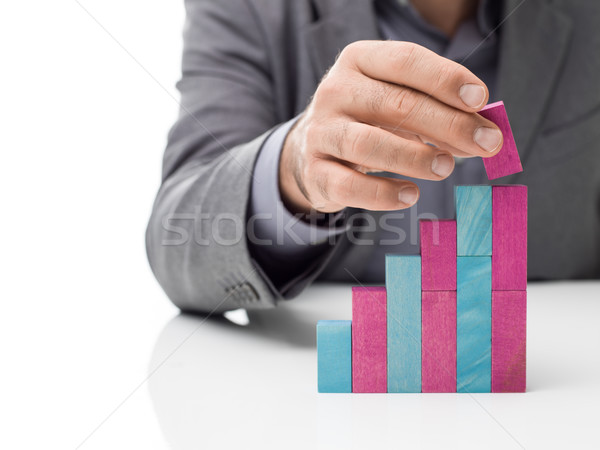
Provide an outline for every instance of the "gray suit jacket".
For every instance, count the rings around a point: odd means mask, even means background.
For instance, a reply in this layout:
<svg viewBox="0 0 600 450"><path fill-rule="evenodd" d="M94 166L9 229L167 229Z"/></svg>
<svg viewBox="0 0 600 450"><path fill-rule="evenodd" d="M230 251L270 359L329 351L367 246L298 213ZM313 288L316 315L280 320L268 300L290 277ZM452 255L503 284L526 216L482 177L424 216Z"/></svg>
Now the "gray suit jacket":
<svg viewBox="0 0 600 450"><path fill-rule="evenodd" d="M274 306L281 298L292 298L315 279L348 280L346 269L359 276L372 247L355 246L342 237L327 252L283 288L276 289L252 257L244 232L254 161L270 129L302 112L327 68L331 66L341 48L356 40L380 38L371 0L186 0L187 19L184 34L183 77L178 84L182 103L180 116L170 133L164 157L163 177L147 230L147 251L153 272L170 299L183 310L218 311L239 308L262 308ZM600 3L563 0L512 0L505 2L500 40L499 97L505 101L525 171L501 182L526 184L529 188L529 279L587 278L600 276L600 39Z"/></svg>

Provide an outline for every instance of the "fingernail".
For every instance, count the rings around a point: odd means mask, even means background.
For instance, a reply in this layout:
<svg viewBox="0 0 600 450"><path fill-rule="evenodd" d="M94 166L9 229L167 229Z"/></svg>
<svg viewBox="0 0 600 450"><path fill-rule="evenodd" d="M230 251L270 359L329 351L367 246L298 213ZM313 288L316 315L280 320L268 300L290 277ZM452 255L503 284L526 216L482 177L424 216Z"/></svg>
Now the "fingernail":
<svg viewBox="0 0 600 450"><path fill-rule="evenodd" d="M446 154L441 154L437 156L432 162L431 169L433 173L441 177L447 177L452 172L454 165L454 159L450 156Z"/></svg>
<svg viewBox="0 0 600 450"><path fill-rule="evenodd" d="M500 145L502 141L502 136L501 132L497 129L490 128L486 127L481 127L476 129L474 133L474 140L480 147L489 152L492 152L497 149Z"/></svg>
<svg viewBox="0 0 600 450"><path fill-rule="evenodd" d="M478 108L482 106L485 100L485 90L482 85L472 84L465 84L461 86L459 91L459 95L464 103L469 107L474 108Z"/></svg>
<svg viewBox="0 0 600 450"><path fill-rule="evenodd" d="M411 205L415 203L417 201L418 197L418 191L416 188L412 187L405 187L400 190L398 197L400 202L405 203L403 204Z"/></svg>

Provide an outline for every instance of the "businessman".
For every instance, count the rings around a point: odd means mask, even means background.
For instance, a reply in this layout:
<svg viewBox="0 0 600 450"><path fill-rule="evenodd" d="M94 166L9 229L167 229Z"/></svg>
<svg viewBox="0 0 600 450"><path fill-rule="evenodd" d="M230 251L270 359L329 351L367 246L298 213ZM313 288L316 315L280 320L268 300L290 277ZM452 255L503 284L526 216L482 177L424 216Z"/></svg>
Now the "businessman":
<svg viewBox="0 0 600 450"><path fill-rule="evenodd" d="M529 279L599 278L600 274L600 81L600 4L591 1L507 0L225 0L186 0L180 115L170 133L163 164L163 177L146 233L149 261L156 277L171 300L184 311L218 312L239 308L266 308L295 296L315 280L383 282L385 253L418 253L417 219L453 217L453 185L487 183L481 159L495 155L503 144L499 128L475 113L490 101L504 100L525 171L497 182L529 185Z"/></svg>

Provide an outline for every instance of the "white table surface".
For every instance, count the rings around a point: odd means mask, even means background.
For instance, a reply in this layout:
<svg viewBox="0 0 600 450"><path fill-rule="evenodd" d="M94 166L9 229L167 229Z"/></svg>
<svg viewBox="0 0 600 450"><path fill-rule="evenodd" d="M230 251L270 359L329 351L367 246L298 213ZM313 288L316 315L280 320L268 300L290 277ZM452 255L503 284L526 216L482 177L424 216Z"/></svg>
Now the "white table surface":
<svg viewBox="0 0 600 450"><path fill-rule="evenodd" d="M145 310L126 304L119 311L92 308L82 297L80 309L57 314L3 317L4 359L1 405L5 430L0 435L1 448L222 448L408 448L496 448L500 449L599 448L600 398L600 282L563 282L529 285L528 314L528 392L524 394L317 394L315 328L318 319L347 319L351 317L350 287L346 285L316 285L298 298L270 311L231 314L229 319L207 319L177 314L155 287Z"/></svg>
<svg viewBox="0 0 600 450"><path fill-rule="evenodd" d="M233 444L240 448L264 443L273 448L284 448L291 444L298 448L532 448L567 448L600 447L598 428L600 421L600 283L532 284L529 291L528 366L528 392L524 394L418 394L402 395L380 394L317 394L316 386L315 322L320 319L351 319L350 287L346 286L316 286L301 297L273 311L249 314L249 326L239 327L226 321L204 322L196 318L177 316L167 323L157 340L150 367L156 367L167 360L148 381L149 393L163 433L175 448L190 448L203 441L215 446ZM169 358L170 352L186 339L185 343Z"/></svg>

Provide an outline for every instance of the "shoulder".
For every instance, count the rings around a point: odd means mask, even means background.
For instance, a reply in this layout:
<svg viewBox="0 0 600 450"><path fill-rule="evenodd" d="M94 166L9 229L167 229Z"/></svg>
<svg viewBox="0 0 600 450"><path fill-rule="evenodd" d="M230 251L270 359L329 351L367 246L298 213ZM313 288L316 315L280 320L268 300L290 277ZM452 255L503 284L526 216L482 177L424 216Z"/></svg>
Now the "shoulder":
<svg viewBox="0 0 600 450"><path fill-rule="evenodd" d="M303 22L310 21L316 10L313 0L217 0L185 0L185 7L188 17L227 18L232 21L249 26L254 22L262 22L274 25L281 24L291 25Z"/></svg>

